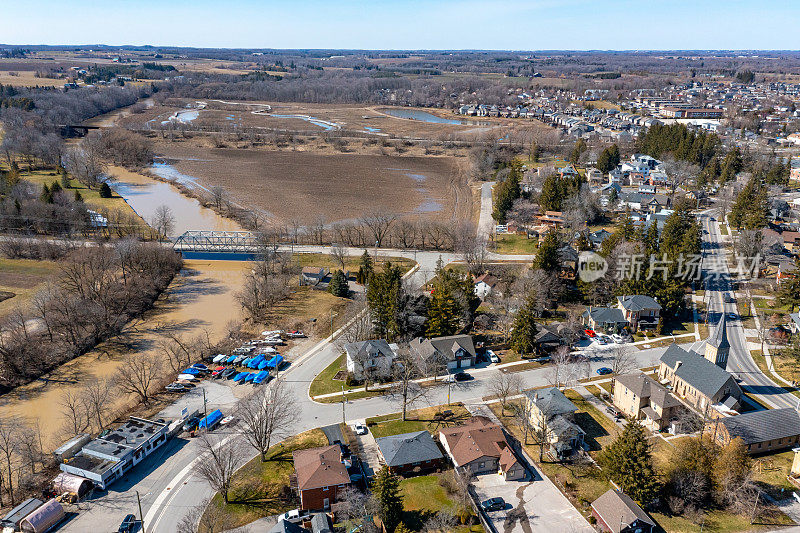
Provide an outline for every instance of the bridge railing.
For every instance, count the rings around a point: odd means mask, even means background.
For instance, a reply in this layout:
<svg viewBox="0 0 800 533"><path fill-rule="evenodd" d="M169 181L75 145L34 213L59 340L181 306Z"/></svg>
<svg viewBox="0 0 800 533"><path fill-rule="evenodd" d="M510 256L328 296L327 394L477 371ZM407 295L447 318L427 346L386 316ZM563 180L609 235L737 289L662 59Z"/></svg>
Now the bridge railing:
<svg viewBox="0 0 800 533"><path fill-rule="evenodd" d="M189 252L249 253L258 253L266 250L272 245L265 241L262 234L246 231L188 231L175 239L173 247L176 251Z"/></svg>

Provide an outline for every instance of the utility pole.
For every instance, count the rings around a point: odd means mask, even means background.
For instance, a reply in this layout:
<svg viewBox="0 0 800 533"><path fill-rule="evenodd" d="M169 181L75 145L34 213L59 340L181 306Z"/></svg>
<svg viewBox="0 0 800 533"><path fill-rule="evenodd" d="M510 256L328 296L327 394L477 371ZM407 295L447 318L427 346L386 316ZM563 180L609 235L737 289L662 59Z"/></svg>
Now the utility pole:
<svg viewBox="0 0 800 533"><path fill-rule="evenodd" d="M346 401L345 396L344 385L342 385L342 423L346 425L345 405Z"/></svg>
<svg viewBox="0 0 800 533"><path fill-rule="evenodd" d="M146 532L145 525L143 519L143 515L142 511L140 497L138 489L136 492L138 508L139 512L139 519L141 524L141 528L142 532Z"/></svg>
<svg viewBox="0 0 800 533"><path fill-rule="evenodd" d="M202 391L203 393L203 405L204 417L207 417L207 407L206 392L204 387Z"/></svg>

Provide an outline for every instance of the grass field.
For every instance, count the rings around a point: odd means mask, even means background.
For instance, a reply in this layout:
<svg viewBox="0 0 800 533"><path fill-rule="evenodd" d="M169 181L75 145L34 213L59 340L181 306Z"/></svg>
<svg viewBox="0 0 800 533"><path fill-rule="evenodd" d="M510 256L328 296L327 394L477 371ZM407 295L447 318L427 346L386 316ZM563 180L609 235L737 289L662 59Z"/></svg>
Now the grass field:
<svg viewBox="0 0 800 533"><path fill-rule="evenodd" d="M420 531L425 521L442 509L448 508L455 513L457 511L455 503L442 484L443 478L452 474L446 472L441 474L436 474L402 479L400 485L404 506L403 521L406 526L413 531ZM480 525L471 526L461 526L454 530L456 533L479 532L485 531Z"/></svg>
<svg viewBox="0 0 800 533"><path fill-rule="evenodd" d="M287 501L280 497L282 489L289 484L289 477L294 471L292 451L327 445L328 441L323 432L317 428L300 434L272 447L268 450L266 462L261 462L260 456L255 457L236 472L233 478L232 489L229 495L230 503L226 505L219 493L215 494L209 505L221 510L226 517L226 529L245 525L261 517L275 515L297 507L297 500ZM210 508L205 513L213 512Z"/></svg>
<svg viewBox="0 0 800 533"><path fill-rule="evenodd" d="M501 254L524 254L529 255L536 254L538 247L538 243L537 239L528 239L525 235L509 234L501 234L495 236L494 242L495 244L495 252Z"/></svg>
<svg viewBox="0 0 800 533"><path fill-rule="evenodd" d="M433 433L441 428L454 425L469 418L469 413L462 404L453 404L449 406L435 406L407 412L407 420L403 421L400 413L368 418L366 422L375 438L417 431L426 430ZM435 420L435 414L446 410L452 411L453 415L445 421Z"/></svg>
<svg viewBox="0 0 800 533"><path fill-rule="evenodd" d="M0 293L7 293L0 302L0 317L7 315L11 310L17 307L26 307L34 295L49 279L53 278L58 270L58 264L54 262L22 259L8 259L0 258Z"/></svg>

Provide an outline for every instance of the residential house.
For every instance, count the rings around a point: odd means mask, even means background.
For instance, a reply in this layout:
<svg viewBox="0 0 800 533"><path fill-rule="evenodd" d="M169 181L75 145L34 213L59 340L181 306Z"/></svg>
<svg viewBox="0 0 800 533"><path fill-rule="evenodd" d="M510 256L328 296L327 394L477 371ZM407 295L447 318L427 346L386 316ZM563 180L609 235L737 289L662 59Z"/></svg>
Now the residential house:
<svg viewBox="0 0 800 533"><path fill-rule="evenodd" d="M661 306L656 300L649 296L643 295L626 295L628 296L617 297L617 306L623 313L625 319L630 325L632 331L637 331L640 329L653 329L657 327L660 319Z"/></svg>
<svg viewBox="0 0 800 533"><path fill-rule="evenodd" d="M616 489L610 489L591 504L592 512L601 531L613 533L650 533L656 530L656 524L648 514L627 495Z"/></svg>
<svg viewBox="0 0 800 533"><path fill-rule="evenodd" d="M409 344L411 351L419 358L426 362L439 363L446 365L448 371L475 366L477 356L471 335L455 335L451 336L428 339L420 337L412 340Z"/></svg>
<svg viewBox="0 0 800 533"><path fill-rule="evenodd" d="M666 429L671 421L678 416L683 408L681 402L670 393L664 386L639 371L634 374L620 375L615 378L613 401L615 406L628 416L636 420L641 420L645 426L654 431L660 431Z"/></svg>
<svg viewBox="0 0 800 533"><path fill-rule="evenodd" d="M800 443L800 414L793 408L782 408L780 409L768 409L722 418L709 422L708 430L720 444L724 445L736 438L741 439L750 454L755 454L795 447Z"/></svg>
<svg viewBox="0 0 800 533"><path fill-rule="evenodd" d="M316 286L322 282L330 273L328 269L321 267L306 266L302 268L300 275L299 284L302 286Z"/></svg>
<svg viewBox="0 0 800 533"><path fill-rule="evenodd" d="M538 222L543 225L553 228L557 228L564 224L563 213L560 211L545 211L545 215L540 215L536 217Z"/></svg>
<svg viewBox="0 0 800 533"><path fill-rule="evenodd" d="M618 333L629 326L628 322L624 315L623 311L617 307L590 307L582 314L582 320L584 325L593 330L608 333Z"/></svg>
<svg viewBox="0 0 800 533"><path fill-rule="evenodd" d="M579 175L579 172L573 164L570 163L563 167L557 170L561 178L570 177L574 177Z"/></svg>
<svg viewBox="0 0 800 533"><path fill-rule="evenodd" d="M800 313L792 313L789 315L790 319L788 325L789 329L793 335L800 332Z"/></svg>
<svg viewBox="0 0 800 533"><path fill-rule="evenodd" d="M335 503L342 492L350 483L350 478L340 444L293 451L293 457L297 486L301 501L300 510L316 510L329 509L331 504Z"/></svg>
<svg viewBox="0 0 800 533"><path fill-rule="evenodd" d="M494 276L488 273L485 273L475 279L474 284L475 295L482 299L491 294L497 285L499 280Z"/></svg>
<svg viewBox="0 0 800 533"><path fill-rule="evenodd" d="M408 475L437 470L441 468L444 457L436 443L427 430L378 438L375 439L378 449L380 461L384 464L395 474Z"/></svg>
<svg viewBox="0 0 800 533"><path fill-rule="evenodd" d="M525 476L525 468L515 455L505 436L501 427L482 416L471 417L464 425L439 430L439 440L455 467L463 473L470 475L497 473L507 480L522 480Z"/></svg>
<svg viewBox="0 0 800 533"><path fill-rule="evenodd" d="M574 416L578 408L557 388L552 387L545 389L536 389L525 392L526 400L526 407L531 425L535 431L540 431L547 435L549 450L560 459L570 456L576 451L582 449L585 433L574 421Z"/></svg>
<svg viewBox="0 0 800 533"><path fill-rule="evenodd" d="M658 372L659 381L672 385L672 392L681 397L700 412L715 416L713 410L721 413L737 409L743 393L733 376L722 366L727 360L727 349L723 345L721 350L711 340L706 343L705 356L693 351L687 351L675 344L670 345L661 357Z"/></svg>
<svg viewBox="0 0 800 533"><path fill-rule="evenodd" d="M588 237L589 241L595 249L599 249L604 241L612 235L611 232L604 229L599 230L594 232L589 232Z"/></svg>
<svg viewBox="0 0 800 533"><path fill-rule="evenodd" d="M588 168L586 171L586 176L588 183L592 186L597 186L602 184L604 180L603 172L596 168Z"/></svg>
<svg viewBox="0 0 800 533"><path fill-rule="evenodd" d="M349 374L358 380L368 377L372 379L383 379L390 376L395 362L398 348L396 344L389 344L385 339L374 339L363 341L344 344L346 355L346 367Z"/></svg>
<svg viewBox="0 0 800 533"><path fill-rule="evenodd" d="M561 334L559 327L562 324L556 325L540 324L534 340L535 351L539 354L546 354L553 351L559 347L564 345L565 341Z"/></svg>

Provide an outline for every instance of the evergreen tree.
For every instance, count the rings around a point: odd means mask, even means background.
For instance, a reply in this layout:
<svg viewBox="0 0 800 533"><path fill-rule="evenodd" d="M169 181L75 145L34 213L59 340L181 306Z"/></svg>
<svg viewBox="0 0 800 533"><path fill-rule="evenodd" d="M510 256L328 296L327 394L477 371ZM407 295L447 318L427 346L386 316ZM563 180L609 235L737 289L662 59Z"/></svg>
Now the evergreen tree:
<svg viewBox="0 0 800 533"><path fill-rule="evenodd" d="M65 170L64 170L62 166L59 170L59 171L61 175L61 185L63 189L69 189L70 187L70 182L69 177Z"/></svg>
<svg viewBox="0 0 800 533"><path fill-rule="evenodd" d="M83 202L83 198L79 190L76 189L74 193L74 200L77 202Z"/></svg>
<svg viewBox="0 0 800 533"><path fill-rule="evenodd" d="M379 470L374 479L371 488L372 493L376 498L378 505L378 515L387 531L391 533L395 532L402 519L403 507L403 499L399 484L400 480L391 471L386 465Z"/></svg>
<svg viewBox="0 0 800 533"><path fill-rule="evenodd" d="M582 154L587 150L587 146L585 141L583 138L579 138L576 142L570 155L570 161L573 165L577 165L579 161Z"/></svg>
<svg viewBox="0 0 800 533"><path fill-rule="evenodd" d="M384 267L383 272L376 272L370 277L367 292L367 301L373 320L373 329L376 336L385 338L391 342L401 334L398 322L398 305L403 295L401 279L402 275L400 269L387 262Z"/></svg>
<svg viewBox="0 0 800 533"><path fill-rule="evenodd" d="M53 195L48 185L44 183L40 197L41 202L53 204Z"/></svg>
<svg viewBox="0 0 800 533"><path fill-rule="evenodd" d="M365 250L361 257L360 262L359 269L357 275L357 282L362 285L368 283L370 277L373 273L374 269L372 259L367 250Z"/></svg>
<svg viewBox="0 0 800 533"><path fill-rule="evenodd" d="M651 502L657 494L659 486L653 466L652 453L647 434L643 426L637 421L629 421L613 443L602 450L598 456L598 462L609 477L620 486L622 490L641 505L645 505Z"/></svg>
<svg viewBox="0 0 800 533"><path fill-rule="evenodd" d="M739 193L735 202L731 209L729 216L730 222L739 230L743 228L749 230L765 228L767 224L768 206L768 201L765 188L753 177L748 182L745 186Z"/></svg>
<svg viewBox="0 0 800 533"><path fill-rule="evenodd" d="M800 307L800 278L793 276L781 280L778 290L778 301L781 306L790 306L790 312L794 312L797 307ZM800 268L800 257L795 259L795 269Z"/></svg>
<svg viewBox="0 0 800 533"><path fill-rule="evenodd" d="M480 304L480 299L475 295L472 277L466 273L455 270L446 270L441 259L437 262L436 275L432 282L432 293L427 306L428 319L426 333L428 337L445 336L455 334L465 326L469 326L472 322L474 314Z"/></svg>
<svg viewBox="0 0 800 533"><path fill-rule="evenodd" d="M348 282L344 273L342 270L337 270L332 276L331 280L328 287L328 292L338 297L347 297L349 294L349 287Z"/></svg>
<svg viewBox="0 0 800 533"><path fill-rule="evenodd" d="M728 152L721 165L720 176L720 182L723 184L731 180L742 170L743 164L741 153L738 147L735 147Z"/></svg>
<svg viewBox="0 0 800 533"><path fill-rule="evenodd" d="M597 164L597 168L604 173L608 173L619 165L620 161L620 155L618 146L614 144L602 151L598 157Z"/></svg>
<svg viewBox="0 0 800 533"><path fill-rule="evenodd" d="M592 248L591 242L589 241L586 232L581 231L579 235L575 242L575 247L578 252L591 250Z"/></svg>
<svg viewBox="0 0 800 533"><path fill-rule="evenodd" d="M58 181L55 181L51 184L50 191L53 196L57 193L62 191L62 188Z"/></svg>
<svg viewBox="0 0 800 533"><path fill-rule="evenodd" d="M103 182L100 187L99 192L100 197L103 198L111 198L112 196L112 192L110 187L107 182Z"/></svg>
<svg viewBox="0 0 800 533"><path fill-rule="evenodd" d="M525 303L522 308L518 311L514 319L510 342L511 347L517 354L529 354L534 351L536 334L538 329L535 320L535 308L536 304L535 293L531 292L526 299Z"/></svg>
<svg viewBox="0 0 800 533"><path fill-rule="evenodd" d="M533 263L533 268L537 269L541 269L551 273L559 271L560 267L559 252L559 244L558 239L554 230L550 230L546 235L542 243L537 251L536 257Z"/></svg>
<svg viewBox="0 0 800 533"><path fill-rule="evenodd" d="M513 206L513 202L521 196L521 190L520 186L522 175L521 164L517 161L513 161L509 167L510 171L507 177L494 186L494 208L492 216L499 223L505 223L507 211Z"/></svg>

